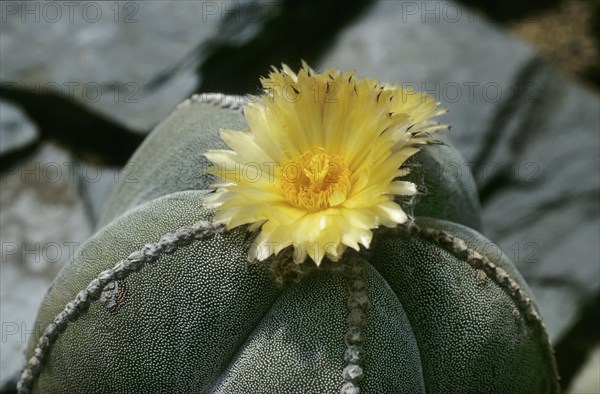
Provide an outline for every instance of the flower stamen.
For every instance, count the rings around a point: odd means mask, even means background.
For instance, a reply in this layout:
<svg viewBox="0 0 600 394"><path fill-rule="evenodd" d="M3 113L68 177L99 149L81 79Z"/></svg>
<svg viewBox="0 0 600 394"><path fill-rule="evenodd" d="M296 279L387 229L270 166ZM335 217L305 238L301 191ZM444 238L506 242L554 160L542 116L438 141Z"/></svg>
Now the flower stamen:
<svg viewBox="0 0 600 394"><path fill-rule="evenodd" d="M291 204L311 212L320 211L340 204L345 200L351 185L351 174L340 155L328 153L323 149L318 149L313 152L306 152L298 158L289 161L282 167L278 178L283 194Z"/></svg>

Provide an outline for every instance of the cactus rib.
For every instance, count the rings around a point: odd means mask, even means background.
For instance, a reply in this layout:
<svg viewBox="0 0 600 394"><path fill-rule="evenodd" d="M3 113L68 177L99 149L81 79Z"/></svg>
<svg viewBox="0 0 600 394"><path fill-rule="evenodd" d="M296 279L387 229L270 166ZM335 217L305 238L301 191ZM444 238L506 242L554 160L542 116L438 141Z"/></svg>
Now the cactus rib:
<svg viewBox="0 0 600 394"><path fill-rule="evenodd" d="M188 245L194 241L207 239L222 231L225 227L205 221L200 221L190 226L185 226L178 229L173 233L168 233L162 236L158 242L145 244L143 248L133 252L126 258L115 264L113 268L100 272L97 277L93 279L85 289L80 291L72 301L68 302L63 310L57 314L53 322L48 325L39 339L32 356L27 363L21 375L17 388L19 394L29 394L36 378L40 373L43 360L49 352L59 333L65 330L69 322L75 322L88 308L91 302L99 300L103 290L110 282L119 279L124 279L133 273L138 271L146 265L154 262L164 254L171 254L181 247Z"/></svg>
<svg viewBox="0 0 600 394"><path fill-rule="evenodd" d="M552 370L557 371L556 365L551 344L541 316L534 305L533 300L527 296L525 292L514 279L511 278L505 270L495 264L486 257L474 250L468 247L465 241L453 235L446 231L429 227L423 228L413 221L403 226L399 226L398 230L434 243L460 260L466 262L472 269L482 271L489 278L511 298L519 310L526 321L532 325L534 330L538 332L543 343L543 346L548 352L546 359L552 363ZM556 385L553 389L553 392L561 392L558 383L560 377L556 376Z"/></svg>

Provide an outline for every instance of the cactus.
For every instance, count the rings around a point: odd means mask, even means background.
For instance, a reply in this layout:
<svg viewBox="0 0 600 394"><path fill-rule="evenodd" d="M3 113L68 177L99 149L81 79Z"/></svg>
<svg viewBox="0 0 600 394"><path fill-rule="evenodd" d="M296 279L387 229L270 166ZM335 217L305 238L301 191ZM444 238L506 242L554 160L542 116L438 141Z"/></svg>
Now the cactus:
<svg viewBox="0 0 600 394"><path fill-rule="evenodd" d="M431 163L457 162L459 155L450 145L428 145L412 159L412 179L423 193L418 199L401 201L405 210L417 217L396 227L376 229L369 249L347 250L339 263L326 260L320 265L291 263L288 249L259 263L246 261L254 234L244 226L230 230L212 221L216 211L205 204L214 178L198 171L209 164L200 153L226 147L217 132L222 128L245 128L242 100L227 96L204 95L187 100L156 128L131 159L136 182L121 181L111 196L99 228L54 280L41 306L19 388L21 393L314 393L328 392L405 393L426 392L494 393L555 392L559 390L556 367L546 331L530 290L511 262L492 243L470 227L479 227L479 207L470 176L450 181L434 171Z"/></svg>

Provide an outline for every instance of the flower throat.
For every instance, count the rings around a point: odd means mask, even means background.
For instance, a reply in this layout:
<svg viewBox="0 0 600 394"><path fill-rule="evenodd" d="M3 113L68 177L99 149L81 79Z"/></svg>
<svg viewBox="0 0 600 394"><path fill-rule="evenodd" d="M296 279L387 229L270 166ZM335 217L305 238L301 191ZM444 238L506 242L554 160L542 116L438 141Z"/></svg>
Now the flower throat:
<svg viewBox="0 0 600 394"><path fill-rule="evenodd" d="M278 179L285 197L294 205L312 212L319 211L338 205L345 201L351 186L351 174L340 155L328 153L323 149L319 149L312 152L306 152L296 159L290 160L284 164L280 171Z"/></svg>

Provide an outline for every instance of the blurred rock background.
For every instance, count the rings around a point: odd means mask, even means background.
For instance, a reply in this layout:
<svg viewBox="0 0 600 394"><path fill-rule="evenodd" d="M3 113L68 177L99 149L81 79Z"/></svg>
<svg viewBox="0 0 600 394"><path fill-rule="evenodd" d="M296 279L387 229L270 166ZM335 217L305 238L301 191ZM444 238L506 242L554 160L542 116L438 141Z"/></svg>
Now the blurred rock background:
<svg viewBox="0 0 600 394"><path fill-rule="evenodd" d="M514 261L528 281L540 305L554 346L565 391L573 393L600 393L600 351L597 319L600 307L599 193L600 189L600 76L600 2L591 0L495 1L377 1L281 2L245 1L131 2L0 2L0 232L1 244L0 281L0 384L2 393L12 393L25 344L32 331L37 308L53 276L91 234L106 200L117 180L136 182L136 163L124 164L148 132L179 103L194 92L257 93L258 77L283 61L296 69L303 58L316 68L356 69L358 74L430 92L450 111L444 120L453 126L449 136L466 161L444 169L457 177L468 176L464 168L471 167L480 193L483 210L483 233Z"/></svg>

